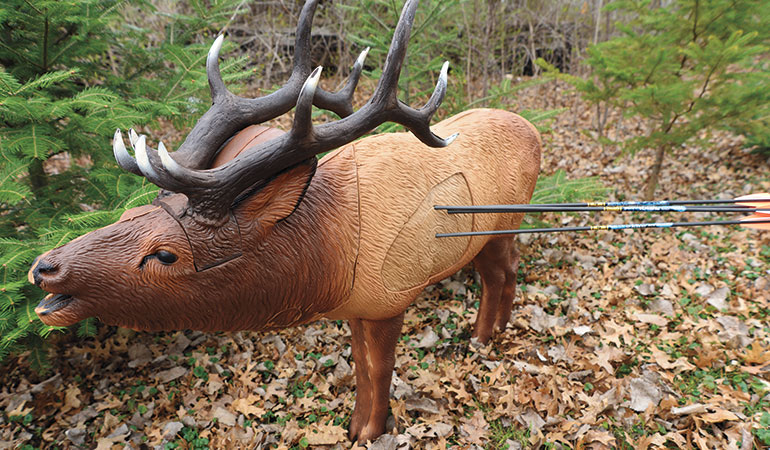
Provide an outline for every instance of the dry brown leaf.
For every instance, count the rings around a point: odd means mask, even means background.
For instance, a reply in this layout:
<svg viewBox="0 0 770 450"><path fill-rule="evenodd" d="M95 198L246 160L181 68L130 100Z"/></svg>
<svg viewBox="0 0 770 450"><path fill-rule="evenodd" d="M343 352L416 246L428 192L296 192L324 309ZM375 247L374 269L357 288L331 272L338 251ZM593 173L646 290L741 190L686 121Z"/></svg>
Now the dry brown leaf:
<svg viewBox="0 0 770 450"><path fill-rule="evenodd" d="M651 448L663 447L666 441L665 437L657 433L653 434L642 437L634 446L635 450L645 450Z"/></svg>
<svg viewBox="0 0 770 450"><path fill-rule="evenodd" d="M720 349L716 348L707 348L705 347L698 353L695 365L699 368L703 369L711 367L715 361L722 357L723 353Z"/></svg>
<svg viewBox="0 0 770 450"><path fill-rule="evenodd" d="M115 408L120 406L125 403L116 397L112 397L105 401L95 404L96 411L100 412L106 410Z"/></svg>
<svg viewBox="0 0 770 450"><path fill-rule="evenodd" d="M695 366L691 364L683 357L678 358L673 362L670 361L670 356L663 351L659 349L653 344L650 348L654 362L663 369L668 370L673 369L677 372L688 370L694 370Z"/></svg>
<svg viewBox="0 0 770 450"><path fill-rule="evenodd" d="M62 412L66 412L75 409L79 408L81 405L81 400L78 398L81 393L80 389L76 386L70 386L65 393L64 405L62 407Z"/></svg>
<svg viewBox="0 0 770 450"><path fill-rule="evenodd" d="M440 437L436 443L431 447L429 447L433 450L444 450L448 448L448 443L445 437Z"/></svg>
<svg viewBox="0 0 770 450"><path fill-rule="evenodd" d="M233 409L243 414L247 417L252 416L261 416L266 413L265 409L256 405L260 404L261 400L261 397L252 394L245 399L242 398L234 400L232 404Z"/></svg>
<svg viewBox="0 0 770 450"><path fill-rule="evenodd" d="M657 314L636 313L632 316L636 320L643 323L652 324L662 327L667 326L669 320Z"/></svg>
<svg viewBox="0 0 770 450"><path fill-rule="evenodd" d="M488 433L488 424L482 412L476 409L472 418L464 423L461 428L468 435L467 439L472 443L483 445L483 442Z"/></svg>
<svg viewBox="0 0 770 450"><path fill-rule="evenodd" d="M707 409L706 405L698 403L694 403L696 404L692 404L680 407L674 407L670 408L671 414L676 415L686 415L706 413Z"/></svg>
<svg viewBox="0 0 770 450"><path fill-rule="evenodd" d="M305 435L305 437L310 445L332 445L343 442L347 439L347 431L341 427L336 425L319 425L311 428Z"/></svg>
<svg viewBox="0 0 770 450"><path fill-rule="evenodd" d="M665 441L671 441L675 443L677 447L683 450L690 448L684 436L679 432L670 432L664 435Z"/></svg>
<svg viewBox="0 0 770 450"><path fill-rule="evenodd" d="M469 402L473 399L472 395L467 392L464 386L461 385L457 387L451 385L446 387L446 391L454 393L457 400L462 403Z"/></svg>
<svg viewBox="0 0 770 450"><path fill-rule="evenodd" d="M18 406L11 411L7 412L8 417L9 416L25 416L34 410L34 407L30 407L24 408L25 404L26 404L26 400L21 402Z"/></svg>
<svg viewBox="0 0 770 450"><path fill-rule="evenodd" d="M730 411L722 409L718 409L714 412L698 416L697 418L704 421L708 423L717 423L727 421L731 421L740 420L738 416L734 413Z"/></svg>
<svg viewBox="0 0 770 450"><path fill-rule="evenodd" d="M742 356L745 362L752 364L757 364L761 365L765 363L770 361L770 348L763 348L757 340L752 344L752 348L745 351Z"/></svg>
<svg viewBox="0 0 770 450"><path fill-rule="evenodd" d="M740 370L747 373L754 375L758 375L770 372L770 363L760 366L741 366Z"/></svg>
<svg viewBox="0 0 770 450"><path fill-rule="evenodd" d="M101 438L97 440L97 445L94 450L108 450L112 449L114 442L112 439L105 438Z"/></svg>
<svg viewBox="0 0 770 450"><path fill-rule="evenodd" d="M606 430L591 429L584 436L584 443L600 443L606 446L609 446L615 443L615 436Z"/></svg>
<svg viewBox="0 0 770 450"><path fill-rule="evenodd" d="M625 324L619 325L612 320L609 320L603 324L605 331L600 337L607 342L614 343L617 347L621 347L623 343L630 344L633 336L633 326L629 324Z"/></svg>
<svg viewBox="0 0 770 450"><path fill-rule="evenodd" d="M619 361L625 358L625 353L621 349L607 345L606 345L595 352L597 357L595 361L597 365L605 369L611 376L615 373L614 368L610 362Z"/></svg>

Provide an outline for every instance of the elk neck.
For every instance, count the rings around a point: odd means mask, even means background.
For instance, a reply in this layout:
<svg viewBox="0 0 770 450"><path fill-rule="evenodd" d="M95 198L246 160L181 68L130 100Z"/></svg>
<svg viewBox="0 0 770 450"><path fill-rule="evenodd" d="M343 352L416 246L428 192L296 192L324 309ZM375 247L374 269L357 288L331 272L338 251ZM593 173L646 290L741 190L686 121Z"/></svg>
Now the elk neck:
<svg viewBox="0 0 770 450"><path fill-rule="evenodd" d="M251 305L260 311L251 309L258 317L238 329L277 329L309 322L338 307L348 298L353 285L359 242L359 208L357 184L357 172L352 145L328 155L321 161L300 203L288 217L277 222L272 230L263 238L255 234L243 233L244 263L254 265L248 269L255 278Z"/></svg>

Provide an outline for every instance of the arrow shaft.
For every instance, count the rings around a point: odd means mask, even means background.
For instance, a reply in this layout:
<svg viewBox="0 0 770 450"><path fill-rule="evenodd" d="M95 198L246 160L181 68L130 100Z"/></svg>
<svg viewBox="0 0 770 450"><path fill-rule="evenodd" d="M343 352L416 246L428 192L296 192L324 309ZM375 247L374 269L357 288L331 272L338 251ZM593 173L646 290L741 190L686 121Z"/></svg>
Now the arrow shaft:
<svg viewBox="0 0 770 450"><path fill-rule="evenodd" d="M614 230L660 228L692 227L696 226L725 225L765 224L770 223L770 217L766 220L740 220L718 221L688 222L666 222L652 223L620 224L585 226L526 229L486 231L443 233L436 234L436 238L443 237L459 237L470 236L503 235L541 233L580 231L609 230Z"/></svg>
<svg viewBox="0 0 770 450"><path fill-rule="evenodd" d="M438 210L459 211L466 208L480 208L485 207L494 208L501 207L521 209L521 212L527 212L534 208L559 208L552 211L560 211L564 208L608 207L631 207L646 206L653 207L687 205L705 205L736 204L736 207L751 208L751 206L741 206L740 203L770 203L770 197L761 199L760 198L752 199L745 198L721 200L714 199L700 200L678 200L644 201L604 202L564 203L542 204L526 204L504 205L472 206L434 206Z"/></svg>
<svg viewBox="0 0 770 450"><path fill-rule="evenodd" d="M480 206L471 206L439 207L450 214L502 213L528 213L551 212L588 212L592 211L635 212L667 212L671 211L678 212L742 212L747 213L751 212L770 213L770 210L757 210L756 208L745 206L723 207L695 206L667 205L661 206L642 205L636 206L589 206L585 207L555 206L513 205L482 205Z"/></svg>

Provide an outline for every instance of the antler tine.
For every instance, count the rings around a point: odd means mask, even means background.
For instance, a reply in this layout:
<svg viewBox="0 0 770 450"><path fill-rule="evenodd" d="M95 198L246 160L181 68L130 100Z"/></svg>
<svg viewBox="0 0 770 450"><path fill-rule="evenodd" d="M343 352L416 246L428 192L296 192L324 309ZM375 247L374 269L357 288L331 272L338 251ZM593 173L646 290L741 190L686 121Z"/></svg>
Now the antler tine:
<svg viewBox="0 0 770 450"><path fill-rule="evenodd" d="M189 186L173 177L168 175L168 169L164 166L158 168L158 162L161 158L158 154L169 155L163 143L159 142L157 153L146 144L146 136L137 134L134 147L136 156L135 159L126 153L126 156L136 165L138 174L146 178L157 186L170 191L177 192L184 192L190 189ZM125 151L125 146L122 150ZM122 165L119 159L119 164Z"/></svg>
<svg viewBox="0 0 770 450"><path fill-rule="evenodd" d="M120 129L117 129L114 135L113 142L113 154L119 166L124 170L141 176L142 174L136 161L128 152L125 146Z"/></svg>
<svg viewBox="0 0 770 450"><path fill-rule="evenodd" d="M431 132L429 125L431 119L442 102L446 93L447 85L447 75L449 63L448 61L443 64L438 81L433 93L428 101L423 107L418 110L414 109L399 101L398 106L401 115L397 121L406 127L417 137L424 143L433 147L444 147L452 143L459 134L455 133L444 140Z"/></svg>
<svg viewBox="0 0 770 450"><path fill-rule="evenodd" d="M132 148L134 148L135 145L137 140L138 140L139 136L132 127L128 131L129 141Z"/></svg>
<svg viewBox="0 0 770 450"><path fill-rule="evenodd" d="M302 143L306 143L313 136L312 113L312 103L317 90L322 68L320 66L315 69L304 83L299 95L293 125L290 132L264 143L258 152L251 151L249 157L239 156L232 161L247 159L249 161L236 164L228 163L223 166L208 170L198 170L187 168L175 161L163 146L158 148L158 155L164 172L175 180L170 183L161 180L165 185L172 184L177 186L175 190L186 194L190 200L192 209L196 209L196 203L200 203L199 198L214 195L221 197L220 203L226 212L230 204L226 199L231 200L255 182L267 177L283 168L288 167L316 154L302 151ZM280 151L288 147L295 151ZM262 168L256 173L252 172L256 169ZM207 215L202 211L198 211L203 215Z"/></svg>
<svg viewBox="0 0 770 450"><path fill-rule="evenodd" d="M303 140L312 134L313 127L312 122L312 106L320 78L322 67L319 66L313 71L304 84L300 92L295 110L295 115L293 125L290 133L296 140Z"/></svg>
<svg viewBox="0 0 770 450"><path fill-rule="evenodd" d="M354 93L362 72L365 59L371 47L367 47L360 54L353 66L345 86L335 93L331 93L322 89L317 89L313 102L317 107L335 112L342 118L353 114L352 102Z"/></svg>
<svg viewBox="0 0 770 450"><path fill-rule="evenodd" d="M218 61L221 48L224 39L224 35L220 34L215 40L208 53L206 63L206 71L212 97L212 102L217 103L221 98L230 94L225 85L221 75Z"/></svg>
<svg viewBox="0 0 770 450"><path fill-rule="evenodd" d="M401 69L406 53L411 30L419 0L407 0L403 7L402 11L393 36L380 79L371 98L367 104L378 103L395 102L398 85Z"/></svg>
<svg viewBox="0 0 770 450"><path fill-rule="evenodd" d="M144 176L159 187L166 188L160 177L153 167L150 161L146 146L146 137L143 135L138 138L135 148L136 156L136 161L140 170Z"/></svg>

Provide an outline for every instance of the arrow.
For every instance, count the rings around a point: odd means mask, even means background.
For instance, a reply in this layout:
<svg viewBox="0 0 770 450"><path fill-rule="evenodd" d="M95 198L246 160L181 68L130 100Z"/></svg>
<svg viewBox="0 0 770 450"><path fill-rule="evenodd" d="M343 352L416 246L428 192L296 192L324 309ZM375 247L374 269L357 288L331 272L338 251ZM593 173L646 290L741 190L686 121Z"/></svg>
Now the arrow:
<svg viewBox="0 0 770 450"><path fill-rule="evenodd" d="M755 214L740 220L693 222L666 222L652 223L620 224L585 226L507 230L443 233L436 234L436 238L451 237L498 235L561 232L580 231L611 230L662 228L691 227L697 226L724 225L740 225L748 228L766 230L770 230L770 215L759 214Z"/></svg>
<svg viewBox="0 0 770 450"><path fill-rule="evenodd" d="M544 204L491 205L471 206L435 206L435 210L445 210L449 213L478 213L523 212L568 211L618 211L618 209L602 209L600 208L651 207L668 207L682 205L708 205L735 204L735 208L746 209L770 207L770 193L757 193L726 200L674 200L650 201L602 202ZM636 211L666 211L653 209L632 209ZM572 209L574 208L599 208L597 209ZM677 209L671 209L668 211L680 211ZM718 212L730 212L729 210L723 211Z"/></svg>
<svg viewBox="0 0 770 450"><path fill-rule="evenodd" d="M435 206L436 210L445 210L449 214L501 213L529 213L552 212L577 212L602 211L627 212L631 211L640 212L705 212L737 212L750 213L757 212L770 214L770 209L755 209L755 207L737 205L729 207L670 205L643 205L621 206L560 206L550 205L546 206L534 205L484 205L480 206L455 206L451 207ZM761 205L766 208L770 208L770 202Z"/></svg>

